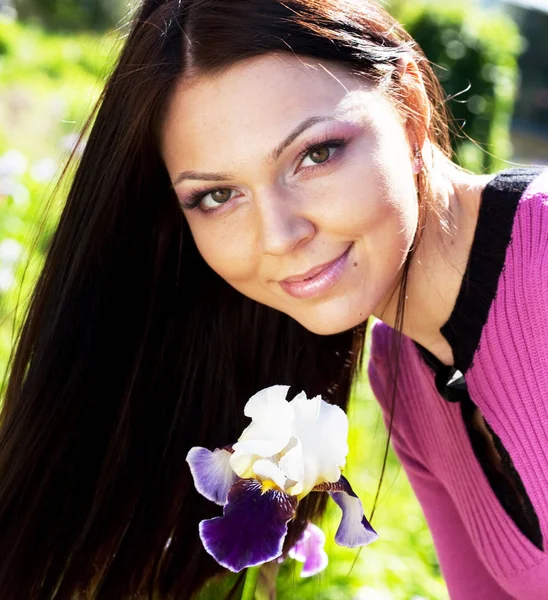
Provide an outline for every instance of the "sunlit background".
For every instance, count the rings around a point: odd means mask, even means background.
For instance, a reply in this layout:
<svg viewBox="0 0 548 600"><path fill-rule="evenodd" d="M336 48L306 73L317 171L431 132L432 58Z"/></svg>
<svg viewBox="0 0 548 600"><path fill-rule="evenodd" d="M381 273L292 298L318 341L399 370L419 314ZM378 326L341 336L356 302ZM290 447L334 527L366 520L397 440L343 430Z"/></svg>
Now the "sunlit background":
<svg viewBox="0 0 548 600"><path fill-rule="evenodd" d="M71 151L82 152L85 140L77 147L78 135L116 58L125 30L129 10L126 2L101 0L0 0L0 372L5 373L10 349L62 205L64 190L52 193ZM450 97L456 135L453 143L457 161L477 172L494 172L512 164L548 164L548 0L484 0L440 3L410 0L395 0L388 6L422 45ZM381 536L378 542L358 552L329 545L330 564L323 574L301 581L298 564L284 563L278 583L278 597L323 600L411 600L448 598L428 530L408 482L391 453L374 524ZM355 389L349 414L352 425L348 476L367 507L371 507L379 479L386 434L365 374ZM338 517L335 506L322 523L328 539L332 541ZM203 598L220 598L218 585L203 594Z"/></svg>

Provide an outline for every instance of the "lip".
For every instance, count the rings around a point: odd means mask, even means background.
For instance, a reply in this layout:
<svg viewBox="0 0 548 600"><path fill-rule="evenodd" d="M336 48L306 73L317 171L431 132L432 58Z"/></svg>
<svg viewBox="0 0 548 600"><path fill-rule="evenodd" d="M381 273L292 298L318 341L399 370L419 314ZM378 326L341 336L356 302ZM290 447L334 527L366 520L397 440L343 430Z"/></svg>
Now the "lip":
<svg viewBox="0 0 548 600"><path fill-rule="evenodd" d="M354 244L352 242L342 255L330 262L319 265L302 274L285 279L279 282L280 286L290 295L297 298L309 298L317 295L331 288L339 281L343 274L346 266L349 253Z"/></svg>

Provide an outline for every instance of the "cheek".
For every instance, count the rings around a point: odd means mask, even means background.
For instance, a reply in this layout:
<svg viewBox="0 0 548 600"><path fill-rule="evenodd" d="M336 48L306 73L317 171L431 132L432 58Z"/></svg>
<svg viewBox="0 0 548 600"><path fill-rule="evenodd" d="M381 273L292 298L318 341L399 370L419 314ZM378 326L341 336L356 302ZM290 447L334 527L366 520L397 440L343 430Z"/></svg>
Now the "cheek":
<svg viewBox="0 0 548 600"><path fill-rule="evenodd" d="M416 227L418 206L412 173L409 178L393 176L380 168L356 169L351 172L346 172L344 177L336 179L330 188L319 190L315 197L318 225L326 231L350 239L355 237L377 240L389 231L392 237L396 236L406 238L412 238Z"/></svg>
<svg viewBox="0 0 548 600"><path fill-rule="evenodd" d="M415 183L407 146L401 130L397 128L392 136L383 135L382 132L373 132L351 145L339 168L330 177L318 179L318 185L303 186L303 190L307 195L307 205L312 206L319 225L327 230L345 237L364 236L375 238L378 231L386 230L387 220L391 222L391 231L394 236L394 222L398 222L404 236L413 236L417 218L417 201Z"/></svg>
<svg viewBox="0 0 548 600"><path fill-rule="evenodd" d="M257 269L256 254L253 250L253 241L240 230L237 232L231 231L229 227L217 226L204 222L207 219L200 215L185 215L195 243L200 254L210 268L229 283L234 285L252 278Z"/></svg>
<svg viewBox="0 0 548 600"><path fill-rule="evenodd" d="M372 209L375 215L375 229L372 233L372 238L376 237L374 232L384 232L390 234L394 241L392 245L401 245L401 251L407 251L411 243L415 233L418 221L418 200L414 177L411 165L403 156L398 160L391 160L385 155L374 169L374 175L371 179L370 187L372 188L371 195L373 204ZM383 242L388 243L389 238L385 238Z"/></svg>

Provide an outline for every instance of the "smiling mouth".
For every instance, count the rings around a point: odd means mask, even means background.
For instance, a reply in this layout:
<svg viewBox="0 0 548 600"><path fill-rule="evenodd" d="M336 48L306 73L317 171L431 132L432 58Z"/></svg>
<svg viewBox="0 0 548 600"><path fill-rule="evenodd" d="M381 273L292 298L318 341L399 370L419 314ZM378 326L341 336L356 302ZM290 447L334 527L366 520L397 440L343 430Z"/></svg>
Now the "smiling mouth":
<svg viewBox="0 0 548 600"><path fill-rule="evenodd" d="M307 281L313 279L322 272L338 261L344 256L348 253L353 244L350 245L343 254L331 261L317 266L302 274L289 277L285 279L280 281L281 284L286 283L297 283Z"/></svg>
<svg viewBox="0 0 548 600"><path fill-rule="evenodd" d="M344 253L337 258L330 262L313 268L305 273L282 280L279 284L283 290L291 296L297 298L304 299L319 295L337 284L342 277L346 269L348 256L354 244L352 242Z"/></svg>

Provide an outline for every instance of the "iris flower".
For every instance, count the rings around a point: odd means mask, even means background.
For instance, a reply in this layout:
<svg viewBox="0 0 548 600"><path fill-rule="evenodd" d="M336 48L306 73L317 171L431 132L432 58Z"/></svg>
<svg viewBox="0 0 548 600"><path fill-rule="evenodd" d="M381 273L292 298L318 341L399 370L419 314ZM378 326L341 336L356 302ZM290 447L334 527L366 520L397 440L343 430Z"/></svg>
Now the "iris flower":
<svg viewBox="0 0 548 600"><path fill-rule="evenodd" d="M342 518L335 536L335 543L352 548L367 545L379 537L364 516L362 504L341 472L348 453L348 418L342 409L326 402L318 396L309 400L303 391L290 401L285 400L290 386L277 385L260 391L249 399L243 413L252 420L233 446L211 450L193 446L186 457L198 492L211 501L223 506L223 516L200 521L199 534L206 551L220 564L234 573L280 557L289 521L294 517L299 501L312 492L327 492L342 510Z"/></svg>
<svg viewBox="0 0 548 600"><path fill-rule="evenodd" d="M309 522L298 541L295 544L288 552L288 556L300 562L304 563L299 576L303 578L312 576L320 572L325 569L328 563L328 557L324 549L325 539L325 534L319 527Z"/></svg>

